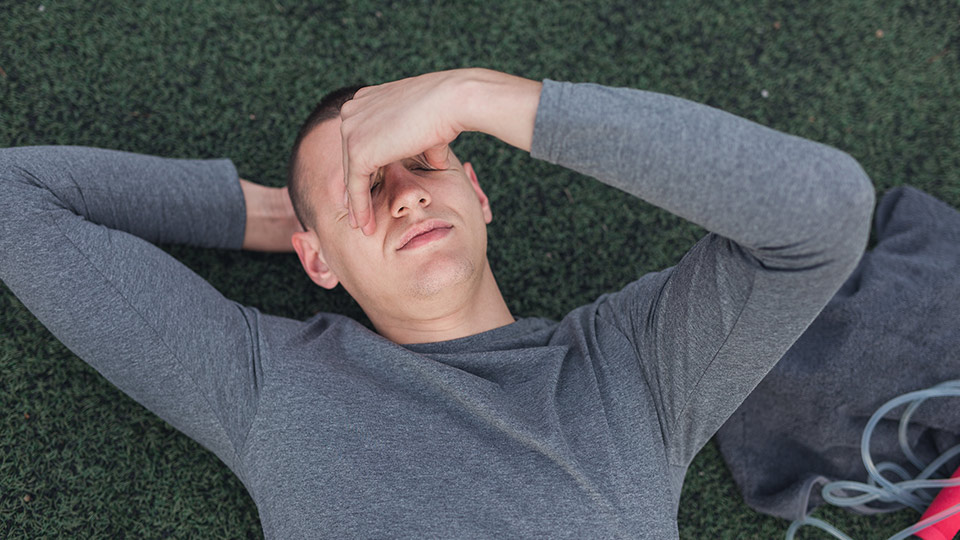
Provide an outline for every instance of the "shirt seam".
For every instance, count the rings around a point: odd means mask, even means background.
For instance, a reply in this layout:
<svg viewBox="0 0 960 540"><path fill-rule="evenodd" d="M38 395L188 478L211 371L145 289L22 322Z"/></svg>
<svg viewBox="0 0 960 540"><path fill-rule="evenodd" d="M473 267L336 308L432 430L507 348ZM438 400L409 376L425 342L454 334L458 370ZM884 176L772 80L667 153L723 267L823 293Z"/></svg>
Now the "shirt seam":
<svg viewBox="0 0 960 540"><path fill-rule="evenodd" d="M724 337L724 339L710 360L703 368L696 382L693 386L690 391L684 394L684 400L683 404L676 415L671 419L672 424L676 426L679 424L679 419L685 415L688 409L690 401L690 397L700 386L706 374L724 349L732 334L736 331L746 309L755 293L755 284L757 276L757 272L755 269L751 272L750 291L747 297L743 303L730 330ZM674 455L673 449L677 446L676 438L680 436L679 431L671 434L670 441L670 452L668 452L668 459L670 463L676 466L684 466L683 464L673 463Z"/></svg>

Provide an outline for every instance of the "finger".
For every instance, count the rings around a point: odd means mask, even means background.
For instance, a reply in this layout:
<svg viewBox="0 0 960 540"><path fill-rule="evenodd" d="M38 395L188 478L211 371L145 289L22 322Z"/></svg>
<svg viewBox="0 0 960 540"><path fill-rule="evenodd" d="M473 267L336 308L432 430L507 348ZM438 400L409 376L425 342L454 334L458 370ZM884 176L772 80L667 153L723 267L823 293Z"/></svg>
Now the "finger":
<svg viewBox="0 0 960 540"><path fill-rule="evenodd" d="M358 178L355 174L351 179L347 188L349 200L349 208L353 217L353 226L361 228L365 234L370 234L375 225L371 228L368 224L373 219L373 215L369 188L371 181L369 176Z"/></svg>
<svg viewBox="0 0 960 540"><path fill-rule="evenodd" d="M343 163L345 175L345 187L348 197L348 209L351 219L350 223L353 228L360 227L366 236L373 233L376 227L373 215L370 195L371 175L377 170L368 171L357 162L355 156L348 151L350 145L348 137L343 135L347 122L341 122L341 141L343 152Z"/></svg>
<svg viewBox="0 0 960 540"><path fill-rule="evenodd" d="M349 204L349 199L345 184L342 193L342 203L343 207L347 212L348 222L352 228L356 228L355 221L352 214L352 211Z"/></svg>
<svg viewBox="0 0 960 540"><path fill-rule="evenodd" d="M363 87L357 90L353 95L352 99L358 99L371 92L375 90L379 85L375 85L373 86L369 86Z"/></svg>
<svg viewBox="0 0 960 540"><path fill-rule="evenodd" d="M369 215L369 219L366 225L361 228L362 232L367 236L372 235L376 230L376 221L375 214L373 213L371 208Z"/></svg>
<svg viewBox="0 0 960 540"><path fill-rule="evenodd" d="M357 221L353 210L356 206L352 203L350 190L351 170L349 159L350 157L347 148L347 140L344 134L345 123L341 122L342 165L344 172L344 204L348 211L349 221L351 228L357 228ZM341 113L344 111L341 108Z"/></svg>
<svg viewBox="0 0 960 540"><path fill-rule="evenodd" d="M443 144L424 151L424 157L430 166L439 169L445 169L449 167L449 147L447 144Z"/></svg>

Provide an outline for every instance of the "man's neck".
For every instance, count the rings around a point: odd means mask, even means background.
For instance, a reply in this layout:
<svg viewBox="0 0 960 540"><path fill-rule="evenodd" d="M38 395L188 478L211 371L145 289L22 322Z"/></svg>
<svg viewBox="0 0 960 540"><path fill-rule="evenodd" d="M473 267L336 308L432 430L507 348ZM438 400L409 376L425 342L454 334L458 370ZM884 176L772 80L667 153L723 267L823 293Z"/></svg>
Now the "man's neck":
<svg viewBox="0 0 960 540"><path fill-rule="evenodd" d="M431 315L425 317L409 318L385 317L370 317L379 334L399 344L425 343L451 340L476 334L504 326L515 321L504 300L490 268L487 263L477 286L471 289L471 293L455 302L445 302L441 299L430 309L425 311Z"/></svg>

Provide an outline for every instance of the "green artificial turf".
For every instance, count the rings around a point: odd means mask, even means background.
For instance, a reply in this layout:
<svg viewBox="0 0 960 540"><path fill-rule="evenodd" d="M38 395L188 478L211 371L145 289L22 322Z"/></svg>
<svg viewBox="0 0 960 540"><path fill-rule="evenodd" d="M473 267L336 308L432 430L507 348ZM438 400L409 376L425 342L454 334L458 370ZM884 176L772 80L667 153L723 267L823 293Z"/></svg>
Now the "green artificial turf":
<svg viewBox="0 0 960 540"><path fill-rule="evenodd" d="M0 146L44 144L87 145L174 157L230 157L243 177L276 187L284 183L285 160L299 124L323 92L352 82L383 82L432 70L481 65L531 78L585 81L665 92L714 106L780 130L840 148L858 159L881 193L896 185L911 184L960 209L960 5L957 0L715 1L514 1L445 2L159 1L146 2L33 0L0 4ZM0 285L0 538L261 538L256 508L240 483L215 457L125 396L56 341L4 286ZM474 163L493 205L489 258L512 312L517 315L557 317L642 275L675 264L705 231L657 208L577 174L540 162L483 135L465 134L455 146L459 156ZM278 315L304 319L320 309L363 318L350 297L311 286L294 255L244 253L162 246L232 298ZM678 513L682 538L781 538L789 523L757 514L745 506L712 443L693 462ZM817 512L859 539L883 538L916 520L912 512L865 518L830 509ZM812 530L800 538L829 538Z"/></svg>

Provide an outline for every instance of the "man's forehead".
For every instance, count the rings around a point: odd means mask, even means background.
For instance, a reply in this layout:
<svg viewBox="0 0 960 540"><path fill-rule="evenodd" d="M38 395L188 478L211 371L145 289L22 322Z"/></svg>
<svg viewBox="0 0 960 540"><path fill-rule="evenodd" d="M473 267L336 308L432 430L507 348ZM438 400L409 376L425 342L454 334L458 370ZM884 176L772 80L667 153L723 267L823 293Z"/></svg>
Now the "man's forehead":
<svg viewBox="0 0 960 540"><path fill-rule="evenodd" d="M312 185L312 188L325 190L334 185L334 180L342 186L343 182L342 153L340 130L340 118L325 121L313 128L302 141L299 151L299 162L301 171Z"/></svg>

